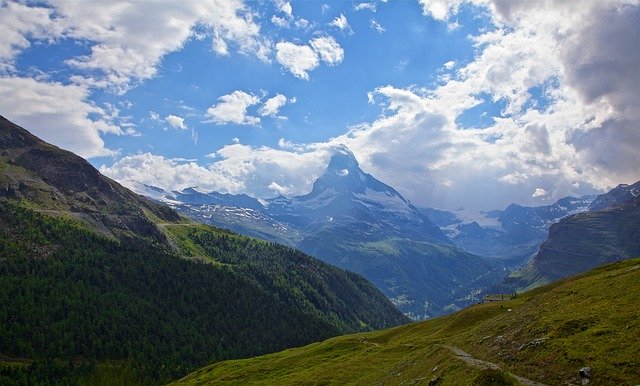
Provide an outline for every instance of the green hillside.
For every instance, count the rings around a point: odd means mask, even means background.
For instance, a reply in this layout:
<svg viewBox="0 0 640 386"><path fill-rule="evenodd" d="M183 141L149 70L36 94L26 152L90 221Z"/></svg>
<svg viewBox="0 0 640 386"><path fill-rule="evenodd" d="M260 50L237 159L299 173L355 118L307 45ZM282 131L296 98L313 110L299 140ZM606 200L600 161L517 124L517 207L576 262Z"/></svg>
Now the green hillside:
<svg viewBox="0 0 640 386"><path fill-rule="evenodd" d="M220 362L201 369L178 381L185 384L229 383L234 384L398 384L464 385L519 384L514 375L545 384L580 384L579 369L587 366L591 368L592 384L632 385L640 383L640 311L636 302L640 295L640 259L634 259L599 268L586 274L533 290L508 301L480 304L448 316L381 331L343 336L303 347L249 359Z"/></svg>
<svg viewBox="0 0 640 386"><path fill-rule="evenodd" d="M395 326L409 321L384 296L362 277L329 265L293 249L253 239L182 219L174 210L144 199L105 177L78 156L45 143L0 116L0 322L0 363L12 363L12 368L0 366L0 384L54 384L72 382L102 383L94 377L118 378L120 384L152 384L172 380L212 361L253 356L301 345L342 334Z"/></svg>

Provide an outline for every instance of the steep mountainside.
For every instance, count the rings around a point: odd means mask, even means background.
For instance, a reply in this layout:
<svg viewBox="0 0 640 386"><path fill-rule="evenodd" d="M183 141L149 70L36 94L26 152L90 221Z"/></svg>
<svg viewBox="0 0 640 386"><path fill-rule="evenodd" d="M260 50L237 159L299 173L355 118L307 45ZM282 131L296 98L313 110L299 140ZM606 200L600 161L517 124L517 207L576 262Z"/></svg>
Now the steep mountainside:
<svg viewBox="0 0 640 386"><path fill-rule="evenodd" d="M640 294L640 259L634 259L598 269L582 276L566 280L519 295L513 300L480 304L448 316L377 332L344 336L303 347L250 359L217 363L199 370L180 380L175 384L272 384L285 385L330 383L337 384L526 385L580 385L583 380L598 385L634 385L640 383L638 360L640 356L640 309L636 306ZM580 376L580 369L589 367L590 379Z"/></svg>
<svg viewBox="0 0 640 386"><path fill-rule="evenodd" d="M25 130L0 115L0 196L12 200L25 200L32 207L46 210L51 214L62 213L71 214L90 224L95 229L110 236L143 236L158 242L164 242L165 238L152 221L174 222L179 220L179 215L168 207L151 202L123 187L101 174L86 161L80 157L42 141Z"/></svg>
<svg viewBox="0 0 640 386"><path fill-rule="evenodd" d="M497 210L475 214L474 219L469 219L469 214L463 211L457 212L451 212L428 208L420 209L424 214L441 227L451 238L454 244L471 253L489 257L506 268L512 268L519 267L535 254L541 244L546 238L549 227L563 217L586 210L594 197L586 196L581 198L567 197L559 200L551 205L536 207L526 207L514 204L509 205L505 210Z"/></svg>
<svg viewBox="0 0 640 386"><path fill-rule="evenodd" d="M640 198L631 194L624 196L627 200L620 202L620 186L607 194L599 196L597 201L611 203L611 205L598 210L591 210L567 217L550 227L548 239L540 246L539 251L528 265L508 276L500 287L507 291L527 289L587 271L603 264L640 256ZM627 193L632 190L628 188L640 186L640 181L631 187L625 185ZM601 204L593 206L602 208Z"/></svg>
<svg viewBox="0 0 640 386"><path fill-rule="evenodd" d="M294 246L312 255L337 266L362 274L387 295L400 310L415 318L431 317L455 310L473 302L480 290L494 283L500 273L487 260L457 249L441 230L394 189L361 170L353 154L345 146L336 149L325 172L318 178L309 194L291 198L281 196L260 202L256 200L248 201L246 196L226 196L223 203L218 193L201 193L189 188L182 192L161 193L146 186L138 191L159 198L178 210L201 221L249 235Z"/></svg>
<svg viewBox="0 0 640 386"><path fill-rule="evenodd" d="M3 118L0 147L0 301L0 358L60 359L82 364L118 360L133 368L139 382L146 384L166 380L210 361L256 355L308 343L340 334L377 329L408 321L378 290L360 276L328 265L293 249L246 237L182 219L170 208L150 202L102 176L81 158L43 142Z"/></svg>

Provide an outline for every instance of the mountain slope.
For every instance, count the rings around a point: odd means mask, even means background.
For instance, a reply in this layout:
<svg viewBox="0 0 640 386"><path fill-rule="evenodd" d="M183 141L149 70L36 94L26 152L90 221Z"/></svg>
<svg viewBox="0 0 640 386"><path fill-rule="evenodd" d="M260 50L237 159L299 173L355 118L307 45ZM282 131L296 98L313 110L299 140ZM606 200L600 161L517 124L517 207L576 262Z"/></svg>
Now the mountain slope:
<svg viewBox="0 0 640 386"><path fill-rule="evenodd" d="M176 382L180 384L243 384L258 383L282 385L320 383L351 384L420 384L459 385L520 384L510 373L549 385L580 384L579 369L589 366L593 384L636 384L640 382L637 359L640 355L640 311L636 305L640 292L640 258L597 269L587 274L522 294L512 300L477 305L448 316L377 332L339 337L304 347L244 360L222 362L205 367Z"/></svg>
<svg viewBox="0 0 640 386"><path fill-rule="evenodd" d="M25 130L0 115L0 193L0 197L16 200L25 199L32 207L48 210L51 215L58 211L73 215L90 224L95 229L105 234L115 236L142 236L150 238L157 242L164 242L164 237L153 224L153 219L168 222L180 220L178 214L166 206L156 204L128 190L101 174L86 161L70 152L58 148L42 141Z"/></svg>
<svg viewBox="0 0 640 386"><path fill-rule="evenodd" d="M541 245L539 251L527 266L510 274L500 286L507 292L530 288L583 272L601 265L634 257L640 255L640 198L629 194L625 196L627 201L619 202L620 186L607 194L599 196L598 201L612 203L599 210L591 210L567 217L550 227L548 239ZM640 186L640 181L632 186Z"/></svg>
<svg viewBox="0 0 640 386"><path fill-rule="evenodd" d="M212 360L250 356L303 344L344 333L371 330L402 323L407 320L384 296L362 277L328 265L290 248L255 240L184 220L170 208L150 202L102 176L81 158L43 142L2 117L0 137L0 297L0 356L72 360L76 363L111 360L125 361L135 368L143 384L166 380Z"/></svg>
<svg viewBox="0 0 640 386"><path fill-rule="evenodd" d="M294 246L322 260L363 275L387 295L400 310L414 318L426 318L453 311L472 303L480 290L495 283L499 276L498 270L485 259L462 251L455 247L442 231L394 189L361 170L355 156L345 147L337 147L325 172L315 181L312 191L306 195L290 198L281 196L268 200L247 202L246 196L226 196L223 203L218 193L203 194L191 189L181 192L161 193L159 197L178 210L201 221L249 235Z"/></svg>

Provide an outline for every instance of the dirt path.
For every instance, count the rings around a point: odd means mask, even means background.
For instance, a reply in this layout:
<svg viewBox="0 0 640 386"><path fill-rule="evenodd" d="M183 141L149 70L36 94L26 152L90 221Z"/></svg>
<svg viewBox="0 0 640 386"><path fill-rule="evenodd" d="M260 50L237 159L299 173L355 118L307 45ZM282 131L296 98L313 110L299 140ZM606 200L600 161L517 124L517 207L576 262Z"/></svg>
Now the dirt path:
<svg viewBox="0 0 640 386"><path fill-rule="evenodd" d="M446 346L444 347L448 349L458 358L471 366L484 369L502 370L500 366L494 363L475 358L458 347ZM509 372L507 373L518 381L523 385L528 386L547 386L518 375Z"/></svg>

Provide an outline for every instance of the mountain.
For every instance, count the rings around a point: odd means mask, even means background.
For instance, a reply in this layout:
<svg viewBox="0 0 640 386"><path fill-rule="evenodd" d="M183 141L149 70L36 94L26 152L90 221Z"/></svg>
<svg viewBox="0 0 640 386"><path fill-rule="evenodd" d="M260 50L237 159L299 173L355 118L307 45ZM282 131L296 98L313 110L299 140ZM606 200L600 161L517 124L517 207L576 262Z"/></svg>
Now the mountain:
<svg viewBox="0 0 640 386"><path fill-rule="evenodd" d="M35 360L27 369L11 366L9 379L26 379L25 384L62 383L98 383L101 372L116 372L124 384L137 383L146 384L166 381L212 361L258 355L347 333L372 330L404 323L408 320L377 290L361 276L328 265L294 249L239 235L184 219L169 207L149 201L105 177L79 157L42 141L0 116L0 305L0 362L19 357L18 364ZM0 383L4 383L6 373L0 365Z"/></svg>
<svg viewBox="0 0 640 386"><path fill-rule="evenodd" d="M290 198L282 196L260 201L238 196L227 196L225 203L218 199L219 193L201 193L189 188L181 192L161 192L160 199L182 213L204 222L245 234L296 247L331 264L363 275L381 290L402 311L413 318L426 318L453 311L474 302L480 290L496 282L500 272L485 259L465 252L454 246L444 233L396 190L362 171L353 153L345 147L336 147L325 172L316 180L309 194ZM144 193L149 187L142 187L137 191Z"/></svg>
<svg viewBox="0 0 640 386"><path fill-rule="evenodd" d="M0 184L0 197L12 200L24 200L32 206L47 210L49 214L61 213L70 214L90 224L92 228L105 235L118 237L131 236L143 236L157 242L165 242L165 236L159 231L150 218L154 218L164 222L174 222L179 220L179 215L168 207L154 203L126 189L110 179L102 175L85 160L69 152L46 143L0 116L0 159L1 163Z"/></svg>
<svg viewBox="0 0 640 386"><path fill-rule="evenodd" d="M337 337L320 343L255 358L217 363L203 368L179 380L174 384L277 384L282 385L331 383L336 384L513 385L576 385L589 383L604 385L640 385L638 332L640 328L640 309L636 306L640 294L640 258L606 266L582 275L518 295L515 299L475 305L459 312L439 318L381 331ZM589 366L589 378L580 375L580 370Z"/></svg>
<svg viewBox="0 0 640 386"><path fill-rule="evenodd" d="M569 215L587 210L594 197L585 196L580 198L572 197L565 197L550 205L535 207L529 207L511 204L504 210L495 210L487 212L474 213L462 209L456 212L445 211L429 208L419 208L422 212L441 228L452 240L454 244L468 252L489 257L507 269L519 267L536 253L540 245L546 238L549 228L552 224Z"/></svg>
<svg viewBox="0 0 640 386"><path fill-rule="evenodd" d="M589 206L587 210L593 212L605 209L617 204L622 204L640 195L640 182L631 185L621 184L607 193L597 196Z"/></svg>
<svg viewBox="0 0 640 386"><path fill-rule="evenodd" d="M510 274L500 286L506 292L536 287L568 276L575 275L608 263L640 256L640 198L630 193L640 187L640 181L632 185L621 185L606 194L598 196L588 211L572 215L564 218L550 227L548 238L541 246L534 258L523 268Z"/></svg>

